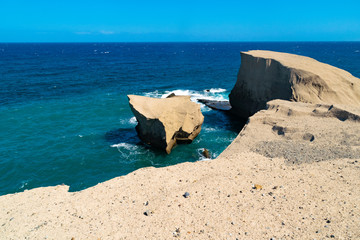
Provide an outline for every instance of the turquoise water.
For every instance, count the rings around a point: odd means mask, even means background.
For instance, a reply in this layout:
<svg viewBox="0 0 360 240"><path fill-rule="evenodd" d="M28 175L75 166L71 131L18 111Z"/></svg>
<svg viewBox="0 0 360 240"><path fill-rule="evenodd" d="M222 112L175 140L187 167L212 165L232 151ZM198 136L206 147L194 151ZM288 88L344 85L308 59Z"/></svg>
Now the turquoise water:
<svg viewBox="0 0 360 240"><path fill-rule="evenodd" d="M58 100L39 101L10 108L2 112L0 120L0 129L3 134L2 148L8 151L2 151L1 165L6 164L8 172L1 169L2 178L12 183L16 183L16 191L34 187L64 183L70 185L72 190L79 190L117 176L122 175L139 168L149 166L161 167L185 161L196 161L201 159L200 151L203 147L210 149L215 158L226 146L222 142L230 142L236 135L236 126L232 126L227 116L221 113L208 114L209 110L203 109L206 120L202 132L191 145L178 145L169 156L160 151L150 149L141 144L134 129L136 122L129 108L126 95L106 92L102 95L84 96ZM228 125L219 127L212 123L211 118L223 119ZM20 182L18 176L23 176Z"/></svg>
<svg viewBox="0 0 360 240"><path fill-rule="evenodd" d="M346 69L356 76L360 77L360 43L354 43L151 43L89 43L85 44L0 44L0 131L3 135L0 139L0 194L11 193L42 186L51 186L63 183L69 185L71 191L81 190L112 178L126 174L140 168L149 166L162 167L186 161L195 161L204 160L200 153L203 148L208 148L215 159L232 141L241 129L243 123L223 113L212 110L203 105L201 108L205 118L201 133L191 145L178 145L169 156L158 150L149 148L140 142L135 131L136 121L131 113L126 95L133 94L156 97L163 97L172 92L184 95L191 95L193 101L202 98L222 100L226 99L235 82L240 62L239 52L251 49L266 49L296 53L313 57L321 61Z"/></svg>

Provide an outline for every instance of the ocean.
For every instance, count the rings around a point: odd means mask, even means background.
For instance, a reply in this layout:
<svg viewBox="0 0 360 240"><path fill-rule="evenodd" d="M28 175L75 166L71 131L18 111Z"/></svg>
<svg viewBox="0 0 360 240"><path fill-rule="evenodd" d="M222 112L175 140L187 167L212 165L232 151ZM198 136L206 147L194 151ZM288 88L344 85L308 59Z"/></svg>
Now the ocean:
<svg viewBox="0 0 360 240"><path fill-rule="evenodd" d="M346 70L360 78L360 42L261 42L249 43L237 42L215 43L197 43L0 43L0 195L24 191L32 188L65 184L70 186L70 191L79 191L115 177L127 174L137 169L150 166L163 167L183 162L208 161L200 154L203 148L208 148L214 159L236 138L244 123L224 113L201 106L205 119L201 132L191 145L177 145L170 155L143 145L138 138L135 131L136 121L129 107L127 95L134 94L155 97L164 97L172 92L179 95L191 95L193 102L200 98L219 100L227 100L230 92L235 83L238 70L241 62L240 51L259 49L293 53L308 56Z"/></svg>

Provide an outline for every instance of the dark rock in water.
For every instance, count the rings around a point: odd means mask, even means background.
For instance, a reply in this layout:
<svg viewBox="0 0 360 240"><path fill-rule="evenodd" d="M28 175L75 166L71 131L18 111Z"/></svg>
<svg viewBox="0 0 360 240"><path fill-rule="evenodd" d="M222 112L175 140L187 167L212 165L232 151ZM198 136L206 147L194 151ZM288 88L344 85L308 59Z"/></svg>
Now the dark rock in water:
<svg viewBox="0 0 360 240"><path fill-rule="evenodd" d="M212 100L202 99L198 99L198 101L202 103L211 108L216 110L227 111L231 110L231 106L229 101L220 101Z"/></svg>
<svg viewBox="0 0 360 240"><path fill-rule="evenodd" d="M169 98L177 96L175 94L175 93L173 93L169 94L166 98Z"/></svg>
<svg viewBox="0 0 360 240"><path fill-rule="evenodd" d="M210 92L210 89L206 89L205 92Z"/></svg>
<svg viewBox="0 0 360 240"><path fill-rule="evenodd" d="M202 155L206 158L211 158L211 155L208 149L204 148L203 152L202 150Z"/></svg>

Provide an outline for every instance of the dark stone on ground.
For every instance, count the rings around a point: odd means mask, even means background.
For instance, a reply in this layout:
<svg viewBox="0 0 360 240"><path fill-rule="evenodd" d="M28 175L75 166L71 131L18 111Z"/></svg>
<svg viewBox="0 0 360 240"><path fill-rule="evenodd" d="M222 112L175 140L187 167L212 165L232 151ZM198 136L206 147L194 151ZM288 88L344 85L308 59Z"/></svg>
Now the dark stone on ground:
<svg viewBox="0 0 360 240"><path fill-rule="evenodd" d="M148 210L144 212L145 217L146 216L150 216L153 212L149 210Z"/></svg>

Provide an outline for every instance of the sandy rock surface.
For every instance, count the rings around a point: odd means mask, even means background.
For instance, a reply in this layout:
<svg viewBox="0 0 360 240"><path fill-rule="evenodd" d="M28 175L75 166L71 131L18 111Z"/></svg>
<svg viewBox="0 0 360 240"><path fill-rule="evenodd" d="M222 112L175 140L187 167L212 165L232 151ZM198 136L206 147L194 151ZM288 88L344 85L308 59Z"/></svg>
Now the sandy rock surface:
<svg viewBox="0 0 360 240"><path fill-rule="evenodd" d="M324 63L319 62L311 58L292 54L269 51L256 50L241 53L241 66L238 75L237 81L229 97L233 112L238 115L245 118L253 114L259 110L265 108L267 102L274 99L280 99L311 103L318 103L341 104L360 106L360 79L356 78L346 71Z"/></svg>
<svg viewBox="0 0 360 240"><path fill-rule="evenodd" d="M150 168L141 169L125 176L116 178L79 192L69 193L67 186L40 188L0 197L0 239L107 239L318 239L360 239L360 170L359 139L360 127L359 118L360 108L342 108L336 105L314 105L276 100L269 103L269 109L261 111L255 114L233 143L215 160L181 164L160 169ZM321 155L316 154L319 149L323 149ZM277 147L286 144L289 148Z"/></svg>
<svg viewBox="0 0 360 240"><path fill-rule="evenodd" d="M133 95L128 95L130 107L138 122L136 129L141 140L150 145L164 150L169 154L176 143L191 143L194 138L200 133L204 117L201 112L200 105L191 101L189 96L173 96L169 98L155 98Z"/></svg>

